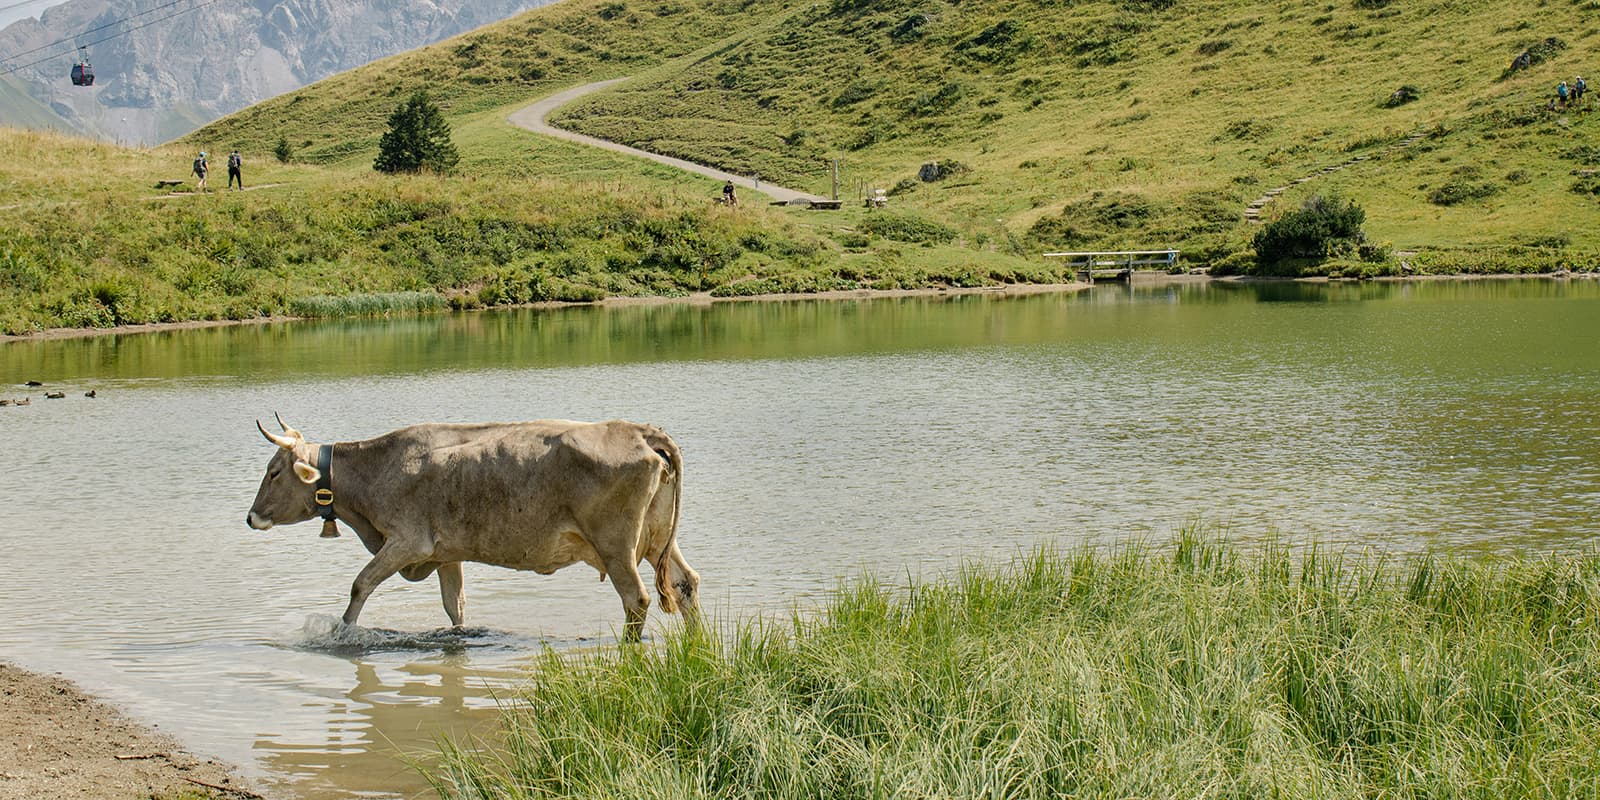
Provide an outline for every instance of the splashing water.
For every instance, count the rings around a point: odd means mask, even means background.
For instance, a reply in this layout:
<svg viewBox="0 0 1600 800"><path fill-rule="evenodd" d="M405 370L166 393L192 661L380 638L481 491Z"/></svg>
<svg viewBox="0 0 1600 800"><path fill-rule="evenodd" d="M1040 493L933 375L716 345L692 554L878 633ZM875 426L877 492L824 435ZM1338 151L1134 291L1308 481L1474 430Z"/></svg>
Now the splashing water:
<svg viewBox="0 0 1600 800"><path fill-rule="evenodd" d="M288 644L293 648L344 656L387 651L431 651L460 652L472 648L516 648L526 644L521 638L509 633L479 626L438 628L426 631L403 631L346 624L340 618L314 613L307 617L295 640Z"/></svg>

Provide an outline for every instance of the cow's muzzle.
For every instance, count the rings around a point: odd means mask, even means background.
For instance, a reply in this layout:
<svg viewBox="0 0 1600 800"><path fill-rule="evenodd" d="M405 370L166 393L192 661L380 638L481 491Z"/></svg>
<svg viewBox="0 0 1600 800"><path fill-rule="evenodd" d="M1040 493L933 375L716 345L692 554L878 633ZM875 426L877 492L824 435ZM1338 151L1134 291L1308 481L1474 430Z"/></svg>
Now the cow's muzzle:
<svg viewBox="0 0 1600 800"><path fill-rule="evenodd" d="M274 524L271 519L261 515L252 510L247 516L247 523L250 528L264 531L270 529Z"/></svg>

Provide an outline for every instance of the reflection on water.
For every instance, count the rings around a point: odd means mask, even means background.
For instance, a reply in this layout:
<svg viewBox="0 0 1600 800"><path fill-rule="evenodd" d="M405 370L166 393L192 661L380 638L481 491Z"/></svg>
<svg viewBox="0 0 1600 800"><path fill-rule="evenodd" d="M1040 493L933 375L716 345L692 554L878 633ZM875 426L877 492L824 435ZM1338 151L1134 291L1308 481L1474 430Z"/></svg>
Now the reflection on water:
<svg viewBox="0 0 1600 800"><path fill-rule="evenodd" d="M1 589L0 655L37 669L59 670L209 753L242 763L276 790L302 797L408 796L427 788L399 755L429 751L437 736L491 731L495 704L543 649L608 645L622 616L614 590L582 566L547 577L468 565L466 633L448 631L435 582L391 581L373 595L362 618L373 628L340 630L334 619L367 555L353 537L320 540L315 523L251 532L243 518L272 450L253 427L276 410L313 439L361 439L416 421L621 417L662 424L683 446L686 463L681 539L713 613L727 617L808 605L850 574L933 575L967 558L1001 559L1035 544L1166 534L1196 516L1229 525L1242 538L1273 531L1357 546L1515 551L1590 546L1600 529L1600 286L1593 282L1486 281L1391 284L1189 284L1149 288L1099 287L1079 295L583 308L260 326L0 346L0 395L26 395L25 379L100 393L0 410L0 441L9 466L0 482L0 541L11 561ZM677 622L652 613L653 630Z"/></svg>
<svg viewBox="0 0 1600 800"><path fill-rule="evenodd" d="M267 773L276 779L292 781L294 790L306 795L391 797L403 787L415 787L418 782L412 763L427 763L429 752L443 736L462 740L492 735L497 702L510 702L519 673L514 670L487 672L474 668L463 654L418 657L414 652L410 658L387 662L356 660L346 674L348 690L339 695L313 700L334 723L322 741L307 741L299 737L260 732L255 744ZM316 695L315 687L307 687L308 695Z"/></svg>

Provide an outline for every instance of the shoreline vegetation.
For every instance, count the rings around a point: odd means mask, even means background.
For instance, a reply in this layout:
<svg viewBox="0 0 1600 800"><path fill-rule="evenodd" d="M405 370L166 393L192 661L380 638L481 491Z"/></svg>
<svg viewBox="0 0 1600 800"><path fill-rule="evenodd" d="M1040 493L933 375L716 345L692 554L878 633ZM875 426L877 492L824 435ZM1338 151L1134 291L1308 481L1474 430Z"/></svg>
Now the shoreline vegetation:
<svg viewBox="0 0 1600 800"><path fill-rule="evenodd" d="M934 287L915 289L838 289L809 292L759 294L735 297L718 297L706 291L687 295L617 296L585 301L543 301L469 309L478 311L524 309L554 309L587 306L616 307L675 304L705 305L734 302L852 301L903 298L942 298L980 295L1006 297L1086 291L1092 287L1087 282L1010 284L972 287ZM38 342L104 336L116 336L250 325L275 324L357 316L385 316L432 313L453 310L441 295L436 303L417 303L413 297L406 297L392 308L387 308L381 295L347 301L350 305L369 308L364 314L333 314L277 315L238 319L192 320L115 325L110 327L51 328L20 334L0 333L0 344ZM1399 282L1528 279L1600 279L1600 272L1508 273L1389 276L1361 279L1343 279L1324 276L1293 278L1238 276L1212 277L1204 275L1139 272L1136 281L1144 285L1188 284L1221 281L1240 283L1263 282L1323 283L1350 280Z"/></svg>
<svg viewBox="0 0 1600 800"><path fill-rule="evenodd" d="M484 740L443 742L443 762L424 771L446 800L571 796L644 798L1265 797L1526 798L1596 796L1600 769L1600 554L1497 559L1430 554L1396 558L1270 541L1236 545L1191 527L1169 544L1036 551L1005 567L968 566L950 579L894 588L867 578L845 584L822 608L783 619L739 620L717 637L672 634L658 647L544 655L515 702L506 704L502 731Z"/></svg>

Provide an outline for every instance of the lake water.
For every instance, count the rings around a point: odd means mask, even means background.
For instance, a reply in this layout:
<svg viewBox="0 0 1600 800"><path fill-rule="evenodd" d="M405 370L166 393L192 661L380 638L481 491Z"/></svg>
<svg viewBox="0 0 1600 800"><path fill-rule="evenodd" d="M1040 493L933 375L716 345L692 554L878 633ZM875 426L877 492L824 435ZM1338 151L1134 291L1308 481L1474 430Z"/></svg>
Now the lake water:
<svg viewBox="0 0 1600 800"><path fill-rule="evenodd" d="M1001 561L1038 544L1167 537L1197 518L1249 540L1270 534L1392 552L1433 548L1514 553L1589 548L1600 535L1600 282L1491 280L1394 284L1205 284L1098 288L1079 294L525 310L374 321L288 324L0 345L0 396L34 396L28 408L0 408L0 537L8 565L0 586L0 658L66 675L205 753L238 762L277 797L413 797L426 786L399 756L427 750L437 736L492 731L494 708L540 650L608 644L622 618L615 592L581 564L550 577L467 565L467 633L448 633L435 582L388 582L365 607L362 632L336 632L332 623L367 555L353 535L319 540L316 522L252 532L243 521L272 449L253 427L276 411L313 440L358 440L418 421L624 418L660 424L680 442L686 462L681 548L703 577L704 602L722 619L814 607L841 577L934 577L965 560ZM69 391L63 401L17 385L32 378Z"/></svg>

